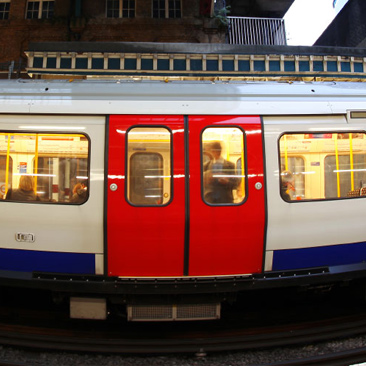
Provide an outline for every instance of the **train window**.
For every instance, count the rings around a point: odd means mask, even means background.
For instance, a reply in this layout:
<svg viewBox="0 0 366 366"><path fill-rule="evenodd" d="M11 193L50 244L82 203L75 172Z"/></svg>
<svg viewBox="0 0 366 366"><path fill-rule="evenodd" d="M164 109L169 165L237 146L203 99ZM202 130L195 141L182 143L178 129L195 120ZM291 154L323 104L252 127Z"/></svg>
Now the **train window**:
<svg viewBox="0 0 366 366"><path fill-rule="evenodd" d="M212 205L231 204L238 204L242 203L245 197L245 170L244 147L244 134L241 129L234 127L209 127L204 130L202 134L202 176L203 198L205 202Z"/></svg>
<svg viewBox="0 0 366 366"><path fill-rule="evenodd" d="M159 127L136 127L129 130L127 134L127 177L127 199L131 204L141 206L151 206L168 204L171 199L171 176L172 172L171 167L171 133L167 128Z"/></svg>
<svg viewBox="0 0 366 366"><path fill-rule="evenodd" d="M79 204L84 203L88 197L88 165L89 141L84 135L74 134L30 133L0 133L0 175L2 191L1 198L12 201L32 201L39 202Z"/></svg>
<svg viewBox="0 0 366 366"><path fill-rule="evenodd" d="M334 199L366 196L366 134L362 133L318 133L314 134L287 134L282 136L280 140L281 170L281 195L287 201L304 199L309 200Z"/></svg>

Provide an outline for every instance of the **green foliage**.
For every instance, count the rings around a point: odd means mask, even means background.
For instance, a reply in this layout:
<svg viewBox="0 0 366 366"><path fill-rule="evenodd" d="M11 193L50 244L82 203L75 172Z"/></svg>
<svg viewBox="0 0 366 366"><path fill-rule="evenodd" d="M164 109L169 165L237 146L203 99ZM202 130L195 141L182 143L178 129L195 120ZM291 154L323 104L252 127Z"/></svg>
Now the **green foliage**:
<svg viewBox="0 0 366 366"><path fill-rule="evenodd" d="M231 6L227 6L215 11L214 16L215 19L217 19L220 25L228 26L229 22L227 18L227 16L230 12Z"/></svg>

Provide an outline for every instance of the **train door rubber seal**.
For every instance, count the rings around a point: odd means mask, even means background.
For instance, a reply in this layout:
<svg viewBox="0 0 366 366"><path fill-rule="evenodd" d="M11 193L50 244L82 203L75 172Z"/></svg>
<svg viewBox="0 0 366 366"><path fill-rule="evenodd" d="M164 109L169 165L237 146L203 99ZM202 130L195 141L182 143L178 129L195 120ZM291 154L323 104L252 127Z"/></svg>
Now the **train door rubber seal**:
<svg viewBox="0 0 366 366"><path fill-rule="evenodd" d="M108 249L107 226L107 213L108 205L107 201L108 195L108 173L109 165L108 167L109 153L109 120L110 116L108 115L105 122L105 141L104 164L104 211L103 215L104 219L103 226L104 236L103 234L104 240L104 276L108 276Z"/></svg>
<svg viewBox="0 0 366 366"><path fill-rule="evenodd" d="M184 116L184 143L185 175L185 222L184 245L184 260L183 275L188 277L189 273L189 249L190 227L190 194L189 171L189 125L188 116Z"/></svg>
<svg viewBox="0 0 366 366"><path fill-rule="evenodd" d="M267 173L266 159L265 140L265 136L264 125L263 116L260 117L261 122L262 138L262 148L263 170L264 192L264 198L265 208L264 206L265 214L264 230L263 241L263 247L262 268L262 273L266 272L265 271L265 263L266 253L267 241L268 219L268 207L267 186L267 176L266 171Z"/></svg>

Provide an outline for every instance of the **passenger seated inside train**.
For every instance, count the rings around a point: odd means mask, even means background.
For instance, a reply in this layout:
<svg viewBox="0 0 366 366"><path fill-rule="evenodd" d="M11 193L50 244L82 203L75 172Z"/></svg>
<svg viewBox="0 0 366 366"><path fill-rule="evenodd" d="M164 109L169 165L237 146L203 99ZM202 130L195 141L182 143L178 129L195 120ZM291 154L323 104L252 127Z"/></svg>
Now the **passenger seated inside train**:
<svg viewBox="0 0 366 366"><path fill-rule="evenodd" d="M70 202L75 203L82 203L86 201L88 192L87 191L87 183L85 180L84 182L78 183L74 186L73 190L73 194L70 200Z"/></svg>
<svg viewBox="0 0 366 366"><path fill-rule="evenodd" d="M352 190L348 191L347 196L347 197L351 197L366 196L366 184L361 180L360 184L360 188L359 188Z"/></svg>
<svg viewBox="0 0 366 366"><path fill-rule="evenodd" d="M40 200L39 196L35 193L34 188L35 188L34 181L33 177L29 175L22 175L20 178L19 184L19 188L14 190L10 189L8 191L6 195L6 200L25 201L40 201Z"/></svg>
<svg viewBox="0 0 366 366"><path fill-rule="evenodd" d="M293 198L292 199L293 194L291 193L295 191L294 184L294 180L293 175L290 171L286 170L281 172L281 195L283 199L287 201L291 201Z"/></svg>
<svg viewBox="0 0 366 366"><path fill-rule="evenodd" d="M236 177L235 164L223 158L221 154L222 150L221 142L215 141L209 145L207 149L212 157L203 167L204 173L204 198L207 203L218 204L230 204L234 202L233 189L236 189L241 180Z"/></svg>

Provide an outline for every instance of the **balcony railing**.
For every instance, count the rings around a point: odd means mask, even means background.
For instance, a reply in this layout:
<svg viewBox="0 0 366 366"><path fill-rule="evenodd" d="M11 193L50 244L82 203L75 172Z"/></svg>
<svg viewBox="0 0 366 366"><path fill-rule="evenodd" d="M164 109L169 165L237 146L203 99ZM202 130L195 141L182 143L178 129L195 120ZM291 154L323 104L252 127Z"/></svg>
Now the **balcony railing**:
<svg viewBox="0 0 366 366"><path fill-rule="evenodd" d="M256 45L286 45L286 36L284 20L283 19L269 18L260 18L238 17L227 17L229 22L228 31L228 38L229 44Z"/></svg>

